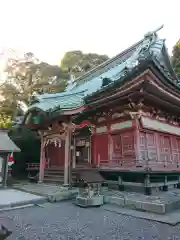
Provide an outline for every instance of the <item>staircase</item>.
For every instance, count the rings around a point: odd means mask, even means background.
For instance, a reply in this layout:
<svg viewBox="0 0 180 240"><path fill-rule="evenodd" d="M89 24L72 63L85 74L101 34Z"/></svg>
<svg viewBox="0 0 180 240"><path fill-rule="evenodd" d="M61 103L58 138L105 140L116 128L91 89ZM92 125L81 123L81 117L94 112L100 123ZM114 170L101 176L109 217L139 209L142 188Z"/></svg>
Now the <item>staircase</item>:
<svg viewBox="0 0 180 240"><path fill-rule="evenodd" d="M64 168L45 168L44 175L44 182L47 183L52 183L63 184L64 182ZM74 182L76 178L76 172L72 171L72 182Z"/></svg>
<svg viewBox="0 0 180 240"><path fill-rule="evenodd" d="M52 183L63 184L64 182L64 167L62 167L56 166L58 167L53 166L55 167L45 168L44 173L44 182L47 183ZM90 171L94 171L95 170L91 169L88 163L87 164L83 163L84 164L78 164L75 169L72 169L72 182L73 184L78 177L81 172L86 170Z"/></svg>
<svg viewBox="0 0 180 240"><path fill-rule="evenodd" d="M56 183L63 184L64 182L64 169L62 168L63 169L59 168L45 168L44 173L44 182L49 183Z"/></svg>

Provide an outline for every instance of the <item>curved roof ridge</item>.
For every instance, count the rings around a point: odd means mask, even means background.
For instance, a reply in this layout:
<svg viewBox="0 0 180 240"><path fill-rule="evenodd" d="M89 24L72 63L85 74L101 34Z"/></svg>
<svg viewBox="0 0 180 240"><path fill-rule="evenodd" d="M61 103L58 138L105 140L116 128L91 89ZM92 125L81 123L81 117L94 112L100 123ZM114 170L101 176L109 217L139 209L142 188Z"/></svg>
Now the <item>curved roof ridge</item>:
<svg viewBox="0 0 180 240"><path fill-rule="evenodd" d="M125 49L125 50L113 57L104 62L93 68L81 76L75 79L76 84L73 88L73 89L77 88L75 87L81 84L81 83L80 81L78 85L78 81L79 81L89 76L93 73L106 66L113 62L121 57L122 57L130 51L137 47L138 46L143 42L144 38L143 39L137 42L128 48Z"/></svg>
<svg viewBox="0 0 180 240"><path fill-rule="evenodd" d="M36 99L40 101L42 100L46 100L55 98L59 98L68 96L77 95L79 94L80 95L82 94L83 95L86 90L80 90L82 91L77 91L71 92L67 91L59 93L52 93L40 95L36 96Z"/></svg>

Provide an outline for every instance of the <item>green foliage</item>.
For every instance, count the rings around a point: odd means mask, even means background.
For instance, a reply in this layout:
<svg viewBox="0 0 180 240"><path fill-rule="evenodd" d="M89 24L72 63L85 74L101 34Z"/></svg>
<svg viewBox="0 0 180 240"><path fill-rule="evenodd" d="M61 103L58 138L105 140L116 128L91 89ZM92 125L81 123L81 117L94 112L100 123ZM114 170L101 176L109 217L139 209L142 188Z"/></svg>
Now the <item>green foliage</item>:
<svg viewBox="0 0 180 240"><path fill-rule="evenodd" d="M9 58L7 62L6 72L7 74L7 81L1 86L0 91L1 96L4 98L0 103L0 112L7 113L5 114L13 117L22 112L20 109L19 101L29 105L31 99L33 95L45 93L52 93L61 92L66 89L67 83L70 78L70 74L73 74L76 78L107 60L109 56L89 53L90 54L85 54L80 51L72 51L66 53L62 59L61 66L53 66L47 63L39 61L33 53L29 52L24 54L24 56L20 57Z"/></svg>
<svg viewBox="0 0 180 240"><path fill-rule="evenodd" d="M7 114L12 116L17 115L17 111L19 107L19 101L23 102L28 104L30 97L34 94L38 94L50 92L57 92L62 91L66 88L66 83L70 75L66 72L61 70L59 66L52 66L47 63L39 61L34 55L33 53L27 53L22 57L16 58L12 58L8 59L6 69L7 77L7 81L1 86L0 91L1 96L4 98L1 102L0 107L0 112L6 112Z"/></svg>
<svg viewBox="0 0 180 240"><path fill-rule="evenodd" d="M175 71L179 79L180 77L180 39L175 45L173 48L172 63Z"/></svg>
<svg viewBox="0 0 180 240"><path fill-rule="evenodd" d="M12 173L13 177L18 178L25 178L27 177L26 166L27 168L27 163L39 163L40 155L40 139L37 133L36 132L31 130L25 126L19 126L21 127L16 127L12 128L9 134L11 138L21 150L21 152L15 153L14 154L14 158L16 162L17 163L13 165L12 169Z"/></svg>
<svg viewBox="0 0 180 240"><path fill-rule="evenodd" d="M93 68L99 65L105 61L109 59L110 58L106 55L99 55L94 53L90 53L86 54L81 52L82 51L70 51L65 54L61 62L61 65L60 65L63 70L68 71L76 77L78 77L82 75Z"/></svg>
<svg viewBox="0 0 180 240"><path fill-rule="evenodd" d="M3 129L10 129L12 126L12 121L11 117L3 114L1 114L0 117L0 128Z"/></svg>

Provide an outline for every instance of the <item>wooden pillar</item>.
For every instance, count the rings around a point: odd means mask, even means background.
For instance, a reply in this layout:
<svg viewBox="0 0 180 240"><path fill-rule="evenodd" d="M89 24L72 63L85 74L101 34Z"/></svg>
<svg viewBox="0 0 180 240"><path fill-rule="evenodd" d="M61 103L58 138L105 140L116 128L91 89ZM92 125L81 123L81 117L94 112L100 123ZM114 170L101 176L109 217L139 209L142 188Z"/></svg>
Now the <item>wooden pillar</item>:
<svg viewBox="0 0 180 240"><path fill-rule="evenodd" d="M118 187L120 191L124 191L125 189L122 178L121 177L120 175L118 178Z"/></svg>
<svg viewBox="0 0 180 240"><path fill-rule="evenodd" d="M180 189L180 176L178 176L178 179L177 188Z"/></svg>
<svg viewBox="0 0 180 240"><path fill-rule="evenodd" d="M136 161L135 165L138 164L142 164L141 160L142 161L140 153L140 134L138 124L138 119L137 117L132 121L134 121L133 126L134 124L135 134L135 147L136 157Z"/></svg>
<svg viewBox="0 0 180 240"><path fill-rule="evenodd" d="M39 177L39 183L42 183L44 180L44 175L45 161L44 147L43 138L42 134L40 134L41 140L41 149L40 158L40 162Z"/></svg>
<svg viewBox="0 0 180 240"><path fill-rule="evenodd" d="M109 124L108 126L108 163L111 164L112 164L112 159L113 149L113 145L111 133L111 128Z"/></svg>
<svg viewBox="0 0 180 240"><path fill-rule="evenodd" d="M65 154L64 169L64 185L68 185L69 175L68 177L69 173L69 163L71 150L70 147L70 131L71 130L67 129L65 140Z"/></svg>
<svg viewBox="0 0 180 240"><path fill-rule="evenodd" d="M96 129L92 124L91 127L91 164L96 165L97 165L96 152Z"/></svg>
<svg viewBox="0 0 180 240"><path fill-rule="evenodd" d="M92 138L93 137L89 136L89 145L88 152L89 164L92 164Z"/></svg>
<svg viewBox="0 0 180 240"><path fill-rule="evenodd" d="M168 191L168 183L167 176L165 176L164 181L163 191Z"/></svg>
<svg viewBox="0 0 180 240"><path fill-rule="evenodd" d="M76 142L75 133L73 133L73 148L72 152L73 150L72 163L72 168L76 168Z"/></svg>
<svg viewBox="0 0 180 240"><path fill-rule="evenodd" d="M157 157L157 162L160 162L161 165L160 152L160 144L159 137L159 133L155 132L155 141L156 145Z"/></svg>
<svg viewBox="0 0 180 240"><path fill-rule="evenodd" d="M73 155L72 148L71 148L73 143L72 142L72 129L70 129L69 134L69 156L68 161L69 159L68 164L68 185L71 186L72 184L72 163Z"/></svg>
<svg viewBox="0 0 180 240"><path fill-rule="evenodd" d="M144 191L145 195L152 195L152 191L150 179L150 175L148 174L145 175L144 184Z"/></svg>

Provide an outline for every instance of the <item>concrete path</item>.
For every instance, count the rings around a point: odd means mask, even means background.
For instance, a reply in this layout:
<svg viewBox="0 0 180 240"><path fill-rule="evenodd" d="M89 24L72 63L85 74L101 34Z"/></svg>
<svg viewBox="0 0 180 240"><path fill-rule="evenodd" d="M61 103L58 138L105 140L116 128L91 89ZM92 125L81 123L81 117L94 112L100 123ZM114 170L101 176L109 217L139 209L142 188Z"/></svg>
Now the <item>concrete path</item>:
<svg viewBox="0 0 180 240"><path fill-rule="evenodd" d="M56 202L64 200L67 200L75 198L78 192L78 189L76 188L69 189L60 185L50 184L46 184L42 183L38 184L34 183L21 183L19 184L14 184L13 186L14 188L31 194L35 194L46 198L48 201L52 202Z"/></svg>
<svg viewBox="0 0 180 240"><path fill-rule="evenodd" d="M23 206L31 204L38 204L43 203L47 201L45 197L39 196L21 191L20 190L12 189L1 189L0 192L0 210L9 209L7 208L12 208L20 206Z"/></svg>

